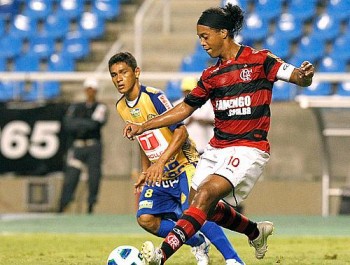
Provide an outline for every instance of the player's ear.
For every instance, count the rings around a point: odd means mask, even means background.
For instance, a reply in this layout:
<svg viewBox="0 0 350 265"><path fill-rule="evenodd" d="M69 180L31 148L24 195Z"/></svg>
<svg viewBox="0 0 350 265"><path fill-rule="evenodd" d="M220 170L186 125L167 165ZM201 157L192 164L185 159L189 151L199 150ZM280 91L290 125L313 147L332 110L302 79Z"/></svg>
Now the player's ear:
<svg viewBox="0 0 350 265"><path fill-rule="evenodd" d="M226 29L221 29L220 32L224 40L225 39L227 38L229 34L228 35L228 30Z"/></svg>
<svg viewBox="0 0 350 265"><path fill-rule="evenodd" d="M138 80L141 70L140 67L136 67L135 70L135 75Z"/></svg>

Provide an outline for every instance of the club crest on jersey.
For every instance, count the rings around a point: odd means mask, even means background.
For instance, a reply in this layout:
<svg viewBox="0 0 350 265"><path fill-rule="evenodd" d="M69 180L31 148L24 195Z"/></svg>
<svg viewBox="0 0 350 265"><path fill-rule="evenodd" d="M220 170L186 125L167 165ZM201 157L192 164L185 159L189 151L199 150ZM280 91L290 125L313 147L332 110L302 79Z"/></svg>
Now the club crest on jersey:
<svg viewBox="0 0 350 265"><path fill-rule="evenodd" d="M148 114L147 116L147 120L150 120L154 118L155 117L157 116L154 114Z"/></svg>
<svg viewBox="0 0 350 265"><path fill-rule="evenodd" d="M140 117L141 115L141 110L138 108L134 109L133 108L130 112L131 116L137 118L135 117Z"/></svg>
<svg viewBox="0 0 350 265"><path fill-rule="evenodd" d="M248 69L244 68L241 70L240 77L244 82L248 82L252 80L251 73L252 75L252 69Z"/></svg>

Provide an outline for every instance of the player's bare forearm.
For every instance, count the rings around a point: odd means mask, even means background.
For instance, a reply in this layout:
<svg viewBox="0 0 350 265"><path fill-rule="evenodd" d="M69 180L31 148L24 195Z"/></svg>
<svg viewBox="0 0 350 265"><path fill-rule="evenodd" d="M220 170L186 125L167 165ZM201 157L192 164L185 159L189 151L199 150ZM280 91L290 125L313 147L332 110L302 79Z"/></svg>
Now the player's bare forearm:
<svg viewBox="0 0 350 265"><path fill-rule="evenodd" d="M170 125L175 124L183 120L191 115L195 109L183 102L166 112L152 119L147 121L144 123L139 125L131 123L129 123L124 127L123 135L129 139L133 139L135 135L139 135L146 131L153 129L170 126Z"/></svg>
<svg viewBox="0 0 350 265"><path fill-rule="evenodd" d="M290 81L290 82L298 85L304 87L310 86L312 83L312 79L314 75L314 67L310 62L306 61L304 62L303 62L299 68L295 68L291 76Z"/></svg>

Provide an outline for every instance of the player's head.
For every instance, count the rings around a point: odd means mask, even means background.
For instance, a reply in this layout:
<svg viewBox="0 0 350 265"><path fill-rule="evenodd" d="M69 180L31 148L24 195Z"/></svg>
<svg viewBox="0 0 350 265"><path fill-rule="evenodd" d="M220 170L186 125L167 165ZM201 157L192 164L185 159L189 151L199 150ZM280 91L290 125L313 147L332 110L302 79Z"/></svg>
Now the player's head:
<svg viewBox="0 0 350 265"><path fill-rule="evenodd" d="M139 94L134 90L138 89L139 85L138 79L140 74L140 69L137 65L137 62L135 58L131 53L127 52L121 52L116 54L111 57L108 63L110 75L111 75L112 81L120 93L128 95L133 92Z"/></svg>
<svg viewBox="0 0 350 265"><path fill-rule="evenodd" d="M95 98L99 88L99 84L97 79L92 77L91 77L89 78L88 78L84 81L83 86L84 87L88 102L89 101L95 101Z"/></svg>
<svg viewBox="0 0 350 265"><path fill-rule="evenodd" d="M244 14L242 10L239 6L229 3L224 7L216 7L210 8L204 11L198 20L197 25L197 34L203 47L211 57L219 57L222 51L224 42L231 41L239 33L242 28L244 18Z"/></svg>

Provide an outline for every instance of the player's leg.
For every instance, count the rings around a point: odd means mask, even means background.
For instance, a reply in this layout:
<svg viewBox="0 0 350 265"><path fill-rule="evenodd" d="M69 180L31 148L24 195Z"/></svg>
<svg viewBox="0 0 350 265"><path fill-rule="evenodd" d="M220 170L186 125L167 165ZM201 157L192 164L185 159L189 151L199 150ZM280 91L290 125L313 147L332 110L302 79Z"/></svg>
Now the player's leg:
<svg viewBox="0 0 350 265"><path fill-rule="evenodd" d="M228 262L232 262L234 264L244 264L244 263L229 241L221 227L219 227L216 223L208 221L204 223L204 224L200 230L209 240L217 249L223 256L227 263Z"/></svg>

